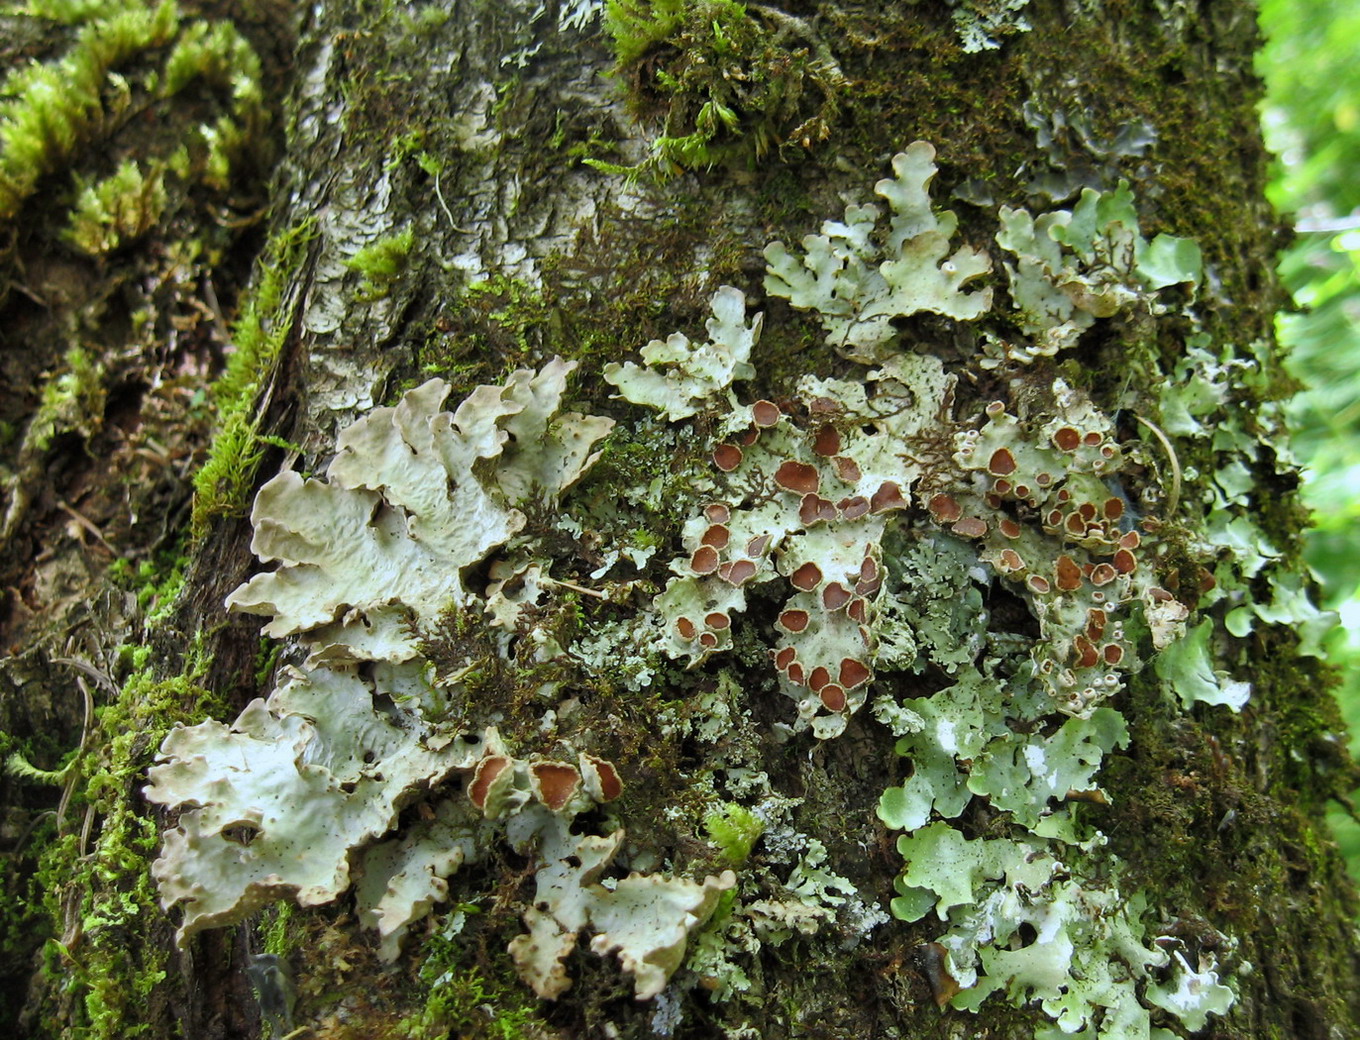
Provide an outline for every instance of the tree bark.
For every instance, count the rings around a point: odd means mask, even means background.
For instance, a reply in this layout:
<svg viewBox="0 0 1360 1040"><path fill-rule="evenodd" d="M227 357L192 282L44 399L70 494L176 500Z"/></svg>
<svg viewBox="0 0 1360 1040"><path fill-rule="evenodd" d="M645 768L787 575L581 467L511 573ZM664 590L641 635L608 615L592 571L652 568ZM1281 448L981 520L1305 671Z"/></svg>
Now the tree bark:
<svg viewBox="0 0 1360 1040"><path fill-rule="evenodd" d="M1273 348L1275 220L1265 202L1248 4L856 5L619 4L609 25L586 3L485 2L411 8L326 2L293 12L249 5L191 16L236 24L261 59L265 124L221 190L201 179L138 236L93 257L64 232L81 184L111 173L110 157L168 155L153 121L196 123L227 94L133 101L140 123L107 98L101 127L47 170L5 232L6 644L6 924L7 1011L30 1036L373 1036L728 1037L1059 1036L1339 1037L1360 1035L1354 894L1322 818L1354 786L1298 547L1304 525L1278 403L1293 390ZM421 734L421 753L495 728L503 745L424 773L393 798L394 823L341 851L352 880L377 870L371 848L454 815L474 838L429 915L416 914L393 960L348 883L319 905L293 907L287 879L200 930L152 866L209 798L171 797L158 747L175 724L230 723L258 696L286 724L279 690L333 671L369 685L388 720L401 717L380 676L423 660L452 705ZM396 649L364 655L311 622L260 632L284 607L223 605L262 566L252 553L251 497L282 468L340 487L345 435L435 376L447 382L446 410L534 374L545 443L579 437L579 470L510 434L449 477L450 492L481 487L509 526L450 568L443 614L389 591L331 605L379 633L397 600ZM823 221L861 226L862 291L811 284ZM620 886L695 901L678 946L628 932L673 910L621 910ZM47 22L16 15L10 65L76 46ZM537 914L564 944L560 970L523 954ZM372 517L423 514L371 474ZM574 365L564 400L543 403L554 357ZM268 820L202 856L271 840ZM148 42L130 68L158 67L174 38ZM618 850L590 874L586 850L622 831ZM297 1003L276 996L262 956L275 956ZM565 809L546 788L553 769L576 778ZM512 490L513 458L534 466L534 492ZM237 356L206 403L193 391ZM665 363L641 348L680 332ZM472 438L465 410L444 457ZM586 919L565 923L575 884Z"/></svg>

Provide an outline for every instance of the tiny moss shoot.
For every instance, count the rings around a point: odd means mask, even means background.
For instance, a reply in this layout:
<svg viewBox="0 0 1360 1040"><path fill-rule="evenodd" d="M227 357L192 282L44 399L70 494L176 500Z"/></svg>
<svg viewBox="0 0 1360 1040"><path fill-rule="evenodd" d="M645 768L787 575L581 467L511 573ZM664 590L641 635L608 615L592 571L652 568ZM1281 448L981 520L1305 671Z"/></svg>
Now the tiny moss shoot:
<svg viewBox="0 0 1360 1040"><path fill-rule="evenodd" d="M414 242L414 231L410 227L397 234L383 239L362 248L346 261L346 266L360 274L364 280L359 294L367 300L375 300L387 295L396 282L406 270Z"/></svg>

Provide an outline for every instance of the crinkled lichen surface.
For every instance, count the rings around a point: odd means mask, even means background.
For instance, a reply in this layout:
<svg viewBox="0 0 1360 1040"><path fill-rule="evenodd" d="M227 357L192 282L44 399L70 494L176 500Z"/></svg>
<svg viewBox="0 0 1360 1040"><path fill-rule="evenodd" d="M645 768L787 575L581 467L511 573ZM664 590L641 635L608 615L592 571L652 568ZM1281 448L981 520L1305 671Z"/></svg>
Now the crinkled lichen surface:
<svg viewBox="0 0 1360 1040"><path fill-rule="evenodd" d="M846 363L841 377L805 375L776 401L744 397L734 384L756 377L763 318L733 286L716 291L704 339L677 332L602 370L632 428L563 408L572 365L556 359L442 410L449 388L435 379L345 429L324 479L280 473L256 497L254 552L275 565L230 596L233 608L269 617L268 634L298 637L308 656L230 727L212 722L170 734L146 795L181 810L155 869L165 906L182 908L181 936L241 919L268 899L331 902L350 889L390 960L410 927L460 885L458 871L502 845L530 860L535 891L509 952L523 979L545 999L567 990L578 939L619 961L640 1000L701 983L717 1002L758 994L758 951L834 929L843 945L907 921L925 938L937 1003L974 1011L989 998L1039 1006L1053 1023L1042 1036L1162 1037L1199 1029L1233 1004L1234 937L1176 928L1177 911L1134 886L1099 828L1101 760L1131 742L1120 700L1131 675L1156 676L1171 707L1244 705L1250 683L1215 668L1215 644L1264 624L1322 625L1253 520L1241 488L1262 447L1234 405L1231 381L1253 378L1244 352L1194 330L1159 400L1122 400L1115 415L1060 375L1054 362L1089 330L1121 318L1195 329L1193 302L1206 281L1196 245L1167 235L1144 239L1128 187L1085 192L1071 209L1037 214L1001 208L993 245L960 243L955 216L931 204L934 149L919 141L894 158L874 203L855 204L796 245L769 244L765 291L812 315ZM733 726L753 698L766 698L778 740L809 748L854 734L894 745L906 779L882 792L877 811L902 857L889 916L847 880L824 844L790 826L792 799L775 788ZM712 751L690 795L655 819L630 821L631 792L592 729L566 725L584 697L624 697L673 683L686 700L663 700L652 725ZM675 455L670 473L599 495L589 472L612 443L642 438ZM528 697L539 726L511 726L471 655L449 661L471 627L494 652L518 662L510 694ZM667 869L666 827L695 836L701 824L716 846L711 873ZM1217 467L1205 498L1186 498L1170 436L1201 444ZM918 314L976 344L971 362L907 337L902 320ZM666 482L680 516L674 545L632 522ZM609 532L583 575L554 546ZM991 373L999 398L969 414L959 384ZM419 822L401 826L403 807L425 803ZM577 610L583 592L608 607Z"/></svg>

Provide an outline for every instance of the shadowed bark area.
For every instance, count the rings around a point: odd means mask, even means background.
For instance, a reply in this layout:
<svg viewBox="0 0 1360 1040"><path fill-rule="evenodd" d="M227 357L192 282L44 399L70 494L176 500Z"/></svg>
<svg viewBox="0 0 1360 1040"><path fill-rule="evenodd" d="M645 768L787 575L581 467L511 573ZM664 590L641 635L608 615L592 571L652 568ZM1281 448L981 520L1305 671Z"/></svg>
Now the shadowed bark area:
<svg viewBox="0 0 1360 1040"><path fill-rule="evenodd" d="M1360 1035L1353 891L1322 822L1325 804L1354 787L1298 554L1304 518L1277 413L1291 386L1272 349L1277 225L1264 200L1253 11L1246 3L1033 4L990 16L982 5L756 4L620 4L613 38L587 4L343 5L324 0L305 9L184 10L179 22L234 23L259 57L262 116L225 181L174 172L171 138L212 122L231 89L160 98L157 78L178 36L148 41L120 66L130 101L106 78L99 127L50 164L0 238L5 504L2 727L6 754L3 966L13 997L3 1010L31 1036L277 1037L298 1026L318 1037L906 1037L947 1031L1020 1039L1088 1021L1086 1036L1337 1037ZM564 991L541 1000L507 949L548 905L549 829L522 840L492 813L491 753L401 796L392 836L412 837L444 811L477 815L476 848L389 963L351 892L316 908L270 900L173 946L186 907L163 911L150 871L162 838L201 804L150 805L142 792L161 741L176 723L231 722L250 701L320 669L306 625L280 644L223 601L254 573L250 500L280 468L321 478L345 428L435 376L450 386L445 408L557 357L575 363L559 411L614 420L575 487L516 498L495 475L523 445L512 435L448 484L483 482L520 527L448 576L452 607L432 620L390 592L437 689L451 691L440 739L498 729L507 768L577 776L589 754L617 770L623 793L570 811L560 842L627 831L584 928L567 929ZM767 244L798 245L865 202L917 140L934 146L933 219L954 212L929 272L975 252L988 266L956 295L991 294L978 320L929 307L889 312L872 358L833 342L816 310L767 274ZM695 882L735 875L653 1000L605 943L610 895L627 874ZM746 296L740 328L765 315L742 385L645 402L616 376L653 339L702 343L722 285ZM171 200L149 228L91 256L67 232L82 191L128 157L166 176ZM1091 259L1042 237L1067 266L1034 290L1065 301L1070 329L1025 316L1003 214L1076 212L1092 190ZM860 610L865 650L830 683L795 682L779 650ZM1077 533L1014 485L1060 455L1103 510ZM1017 968L1045 925L1111 957L1104 990L1088 964L1044 980ZM848 609L796 566L820 529L860 552ZM8 67L69 54L80 28L9 13ZM715 574L742 515L774 514L749 587ZM838 476L898 465L901 510L880 484L872 507L817 499ZM919 851L928 840L980 858L954 906ZM1061 609L1106 588L1130 588L1127 634L1084 610L1072 637ZM1228 1013L1177 1013L1176 986L1230 988ZM265 952L284 964L296 1003L251 991ZM997 941L965 932L969 912L1008 892ZM1110 682L1064 706L1045 666ZM1070 738L1086 757L1043 788L1040 764ZM687 581L709 596L704 645L679 600ZM1067 429L1111 448L1108 472L1067 447ZM973 752L931 740L984 716ZM348 671L370 685L390 662L367 660ZM1098 254L1139 237L1137 262ZM863 384L875 416L838 397ZM1137 218L1111 216L1125 181ZM1007 986L970 1011L969 996L1004 978ZM355 875L377 869L358 847L346 854ZM1026 807L1002 774L1039 799Z"/></svg>

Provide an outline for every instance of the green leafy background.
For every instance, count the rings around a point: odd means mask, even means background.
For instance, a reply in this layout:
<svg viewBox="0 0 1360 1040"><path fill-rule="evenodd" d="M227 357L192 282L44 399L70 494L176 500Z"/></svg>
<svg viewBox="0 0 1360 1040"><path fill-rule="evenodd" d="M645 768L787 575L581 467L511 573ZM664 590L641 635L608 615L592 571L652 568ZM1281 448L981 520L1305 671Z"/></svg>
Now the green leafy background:
<svg viewBox="0 0 1360 1040"><path fill-rule="evenodd" d="M1321 580L1325 605L1340 612L1344 627L1329 643L1329 657L1342 670L1341 705L1350 727L1352 752L1360 752L1360 504L1360 176L1360 71L1355 60L1355 41L1360 38L1360 7L1351 0L1260 0L1260 20L1267 41L1257 66L1268 87L1261 115L1268 143L1277 157L1270 192L1276 207L1295 228L1294 238L1280 256L1280 272L1299 308L1278 319L1279 336L1290 355L1292 371L1306 387L1291 405L1296 431L1295 450L1309 472L1303 492L1316 517L1307 555ZM1338 806L1331 817L1354 874L1360 878L1360 823Z"/></svg>

